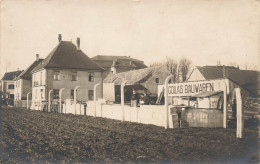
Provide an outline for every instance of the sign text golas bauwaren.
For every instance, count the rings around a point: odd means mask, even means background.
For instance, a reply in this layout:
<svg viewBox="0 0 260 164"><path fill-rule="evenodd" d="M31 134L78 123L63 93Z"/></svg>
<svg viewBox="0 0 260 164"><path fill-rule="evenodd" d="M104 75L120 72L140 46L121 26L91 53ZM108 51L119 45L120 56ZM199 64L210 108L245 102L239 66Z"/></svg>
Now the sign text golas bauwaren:
<svg viewBox="0 0 260 164"><path fill-rule="evenodd" d="M187 82L183 83L169 84L168 87L169 90L168 93L169 96L192 96L201 93L205 92L220 91L224 91L225 85L225 80L223 79L219 80L213 80L203 81Z"/></svg>

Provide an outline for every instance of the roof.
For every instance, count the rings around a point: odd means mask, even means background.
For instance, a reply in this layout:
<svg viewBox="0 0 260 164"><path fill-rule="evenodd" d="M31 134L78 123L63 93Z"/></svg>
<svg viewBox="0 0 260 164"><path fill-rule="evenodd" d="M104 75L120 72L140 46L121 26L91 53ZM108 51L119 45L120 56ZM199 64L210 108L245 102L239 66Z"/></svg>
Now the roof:
<svg viewBox="0 0 260 164"><path fill-rule="evenodd" d="M42 59L37 60L39 61L36 60L25 70L17 77L20 78L24 78L22 79L26 78L30 78L31 76L31 71L36 67L37 67L40 62L44 60Z"/></svg>
<svg viewBox="0 0 260 164"><path fill-rule="evenodd" d="M193 97L197 97L201 98L208 97L215 95L216 95L222 92L223 91L212 91L210 92L204 92L193 96Z"/></svg>
<svg viewBox="0 0 260 164"><path fill-rule="evenodd" d="M37 67L32 70L32 72L35 72L43 68L48 68L67 69L75 69L94 70L102 70L104 69L89 58L89 57L80 50L77 50L76 46L70 41L61 41L51 52Z"/></svg>
<svg viewBox="0 0 260 164"><path fill-rule="evenodd" d="M250 92L254 92L255 88L260 88L260 72L256 71L248 70L240 70L239 68L233 67L225 67L226 69L227 74L227 78L235 82L244 88L250 91ZM200 67L198 66L196 67L205 78L206 80L210 79L214 79L223 78L223 66L208 66Z"/></svg>
<svg viewBox="0 0 260 164"><path fill-rule="evenodd" d="M139 83L143 83L149 79L157 70L160 70L164 68L164 66L157 66L155 67L151 67L142 69L134 70L129 71L116 74L110 74L104 79L104 83L113 83L116 85L121 85L121 84L124 80L128 81L126 83L126 85L134 85Z"/></svg>
<svg viewBox="0 0 260 164"><path fill-rule="evenodd" d="M102 55L98 55L96 56L92 58L90 58L101 66L105 68L109 68L113 65L113 61L117 60L116 61L116 67L129 67L134 69L138 69L147 68L143 61L126 56L110 56Z"/></svg>
<svg viewBox="0 0 260 164"><path fill-rule="evenodd" d="M1 80L12 80L16 77L20 75L23 71L14 71L12 72L6 72Z"/></svg>

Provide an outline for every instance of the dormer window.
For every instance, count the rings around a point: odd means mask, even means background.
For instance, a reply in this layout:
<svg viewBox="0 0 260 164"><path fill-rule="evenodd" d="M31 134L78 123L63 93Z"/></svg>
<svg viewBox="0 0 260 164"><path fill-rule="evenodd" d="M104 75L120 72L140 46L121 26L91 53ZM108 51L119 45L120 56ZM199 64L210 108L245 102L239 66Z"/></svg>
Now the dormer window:
<svg viewBox="0 0 260 164"><path fill-rule="evenodd" d="M94 82L94 73L89 73L89 80L90 82Z"/></svg>
<svg viewBox="0 0 260 164"><path fill-rule="evenodd" d="M54 71L54 80L58 80L56 81L60 80L60 71Z"/></svg>
<svg viewBox="0 0 260 164"><path fill-rule="evenodd" d="M77 72L72 72L71 79L73 81L77 81L78 79Z"/></svg>

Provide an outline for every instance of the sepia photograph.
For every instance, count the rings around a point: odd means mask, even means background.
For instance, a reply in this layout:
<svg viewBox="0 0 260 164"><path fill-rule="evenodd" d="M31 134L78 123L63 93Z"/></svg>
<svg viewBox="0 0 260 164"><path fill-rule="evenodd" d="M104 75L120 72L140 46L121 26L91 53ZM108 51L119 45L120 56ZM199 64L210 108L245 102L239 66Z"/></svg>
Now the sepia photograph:
<svg viewBox="0 0 260 164"><path fill-rule="evenodd" d="M63 163L175 163L179 164L194 163L232 163L236 164L253 163L260 163L260 0L72 0L0 0L0 163Z"/></svg>

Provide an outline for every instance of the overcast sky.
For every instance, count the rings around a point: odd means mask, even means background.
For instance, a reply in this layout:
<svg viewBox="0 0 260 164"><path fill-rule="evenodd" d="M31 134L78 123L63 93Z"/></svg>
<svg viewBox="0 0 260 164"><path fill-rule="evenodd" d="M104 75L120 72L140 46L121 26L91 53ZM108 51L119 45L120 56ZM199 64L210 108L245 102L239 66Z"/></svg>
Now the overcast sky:
<svg viewBox="0 0 260 164"><path fill-rule="evenodd" d="M144 61L148 65L153 62L162 60L167 56L171 56L179 59L183 56L191 59L194 65L216 65L218 59L223 64L228 64L231 62L235 62L242 66L246 64L259 66L260 56L260 1L254 0L139 0L76 0L72 1L64 0L2 0L1 5L1 78L5 71L14 71L18 68L25 69L35 60L35 54L39 53L41 58L45 58L58 43L58 33L62 34L63 40L71 40L75 43L77 37L81 37L81 49L90 57L97 55L109 55L130 56Z"/></svg>

